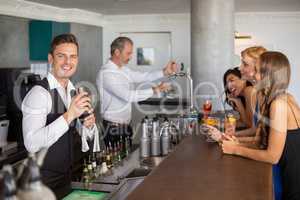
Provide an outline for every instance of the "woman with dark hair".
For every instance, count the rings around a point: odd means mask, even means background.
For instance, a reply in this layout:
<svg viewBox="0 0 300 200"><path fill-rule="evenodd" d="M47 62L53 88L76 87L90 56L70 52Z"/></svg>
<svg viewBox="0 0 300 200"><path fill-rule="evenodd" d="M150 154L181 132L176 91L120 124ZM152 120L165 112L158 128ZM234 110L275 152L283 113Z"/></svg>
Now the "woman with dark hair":
<svg viewBox="0 0 300 200"><path fill-rule="evenodd" d="M260 88L259 92L262 93L262 102L260 106L260 114L262 115L259 121L256 135L260 137L260 139L256 149L252 148L248 148L240 144L235 137L226 137L226 139L222 141L222 148L224 153L242 156L259 161L266 162L274 164L278 163L280 170L283 190L282 197L283 200L300 200L300 189L299 185L300 181L300 160L299 156L300 152L300 108L292 95L287 93L287 89L290 81L290 65L286 56L279 52L266 52L261 55L258 65L259 65L259 70L255 76L259 82Z"/></svg>
<svg viewBox="0 0 300 200"><path fill-rule="evenodd" d="M234 68L226 71L223 77L223 82L225 90L226 99L225 101L235 110L240 113L240 122L245 126L250 129L253 125L253 114L254 106L252 106L256 100L256 96L253 88L250 82L246 81L241 78L241 73L238 67Z"/></svg>

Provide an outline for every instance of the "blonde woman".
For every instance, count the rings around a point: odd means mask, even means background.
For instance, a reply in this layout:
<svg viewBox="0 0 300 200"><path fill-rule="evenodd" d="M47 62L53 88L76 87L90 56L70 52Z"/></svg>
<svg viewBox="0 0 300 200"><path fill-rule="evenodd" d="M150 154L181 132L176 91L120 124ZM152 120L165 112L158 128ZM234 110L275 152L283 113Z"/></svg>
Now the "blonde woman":
<svg viewBox="0 0 300 200"><path fill-rule="evenodd" d="M241 64L240 69L242 76L242 78L249 81L254 85L256 82L256 80L255 75L258 70L258 66L257 63L261 54L267 51L266 48L265 48L261 46L254 46L247 48L241 52Z"/></svg>
<svg viewBox="0 0 300 200"><path fill-rule="evenodd" d="M255 86L257 82L256 77L256 75L259 70L258 61L261 54L267 51L265 47L259 46L253 46L248 48L247 48L241 52L241 63L240 70L242 78L243 79L249 81L253 86ZM252 117L250 128L240 131L236 132L236 136L238 136L240 140L240 142L242 142L247 143L244 145L248 145L249 141L253 142L253 137L255 136L258 119L259 107L259 101L260 97L258 96L257 95L257 90L256 92L255 87L254 88L248 95L248 99L249 105L248 103L248 108L251 109ZM255 140L259 140L260 138L256 134Z"/></svg>
<svg viewBox="0 0 300 200"><path fill-rule="evenodd" d="M263 117L260 119L257 130L260 134L262 139L260 141L260 149L248 148L239 144L235 138L227 138L222 141L222 149L225 154L237 155L260 161L274 164L278 163L280 169L283 191L282 196L282 200L300 200L300 189L299 185L300 181L300 124L300 108L292 95L287 93L287 89L290 81L290 65L286 56L279 52L264 52L261 56L258 64L260 68L256 76L256 77L264 87L261 91L263 97L261 107L261 113Z"/></svg>

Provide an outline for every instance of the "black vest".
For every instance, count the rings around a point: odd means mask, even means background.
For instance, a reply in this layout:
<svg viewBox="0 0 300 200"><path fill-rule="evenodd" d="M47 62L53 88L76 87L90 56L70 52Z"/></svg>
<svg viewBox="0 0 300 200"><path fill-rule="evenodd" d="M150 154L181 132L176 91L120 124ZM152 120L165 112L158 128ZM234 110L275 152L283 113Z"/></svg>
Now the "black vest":
<svg viewBox="0 0 300 200"><path fill-rule="evenodd" d="M42 177L44 174L44 178L46 178L48 173L42 173L45 172L49 172L52 174L66 174L70 173L70 171L73 161L73 137L78 135L77 131L75 127L75 122L72 122L69 127L69 130L65 133L49 148L43 164L41 168ZM49 91L52 101L52 105L51 112L47 116L46 126L50 124L65 113L67 109L66 108L57 90L55 89L50 90L48 81L46 78L41 81L37 84Z"/></svg>

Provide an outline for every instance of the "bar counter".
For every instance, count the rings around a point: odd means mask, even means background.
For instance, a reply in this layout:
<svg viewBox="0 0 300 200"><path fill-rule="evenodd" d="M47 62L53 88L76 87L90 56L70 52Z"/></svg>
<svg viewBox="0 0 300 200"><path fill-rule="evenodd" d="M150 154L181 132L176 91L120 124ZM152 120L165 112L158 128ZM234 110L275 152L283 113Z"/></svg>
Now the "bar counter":
<svg viewBox="0 0 300 200"><path fill-rule="evenodd" d="M186 137L176 149L154 170L144 180L128 197L127 200L199 200L237 200L241 199L246 200L273 200L272 172L272 165L247 159L240 157L222 154L221 149L217 143L208 143L203 135Z"/></svg>

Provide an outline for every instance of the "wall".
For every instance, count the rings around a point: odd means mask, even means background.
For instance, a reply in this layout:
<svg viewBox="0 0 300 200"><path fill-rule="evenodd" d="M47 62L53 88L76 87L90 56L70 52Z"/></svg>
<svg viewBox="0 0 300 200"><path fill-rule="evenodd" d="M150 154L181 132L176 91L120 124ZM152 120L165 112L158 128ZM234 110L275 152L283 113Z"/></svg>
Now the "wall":
<svg viewBox="0 0 300 200"><path fill-rule="evenodd" d="M73 79L75 82L80 81L86 81L90 82L95 85L96 76L98 69L102 64L102 28L94 26L74 23L71 23L71 32L77 37L79 44L79 62L77 71Z"/></svg>
<svg viewBox="0 0 300 200"><path fill-rule="evenodd" d="M29 67L29 63L28 38L28 19L12 17L0 15L0 42L1 46L0 51L0 68L18 68Z"/></svg>
<svg viewBox="0 0 300 200"><path fill-rule="evenodd" d="M242 33L248 34L252 36L252 40L245 40L237 42L238 49L242 49L242 48L256 44L263 45L267 48L273 50L281 51L287 55L291 63L292 75L289 90L295 97L300 104L300 87L299 89L300 81L299 77L300 71L300 58L299 54L300 44L300 12L278 13L236 13L236 30Z"/></svg>
<svg viewBox="0 0 300 200"><path fill-rule="evenodd" d="M166 14L164 15L133 15L107 16L105 17L106 23L104 27L103 34L103 60L105 61L109 58L110 54L110 46L111 42L123 32L171 32L172 58L179 62L183 62L186 66L190 66L190 14Z"/></svg>

